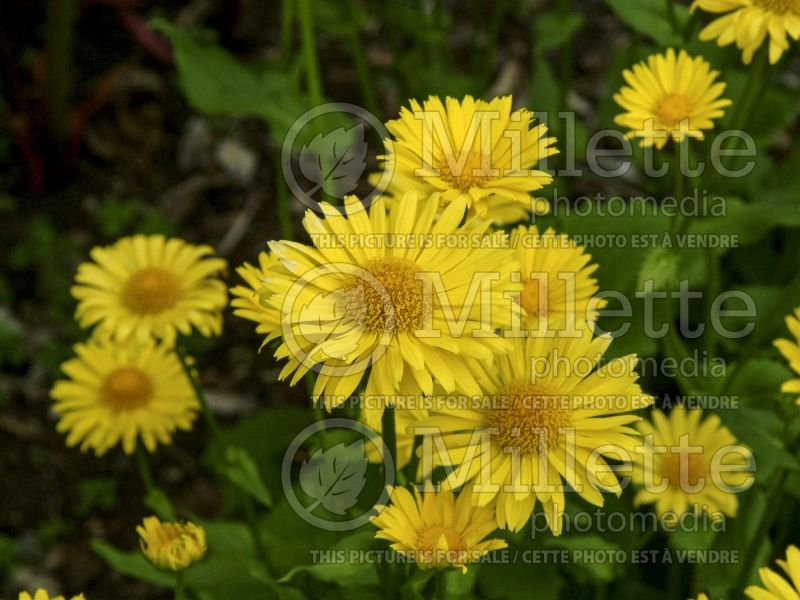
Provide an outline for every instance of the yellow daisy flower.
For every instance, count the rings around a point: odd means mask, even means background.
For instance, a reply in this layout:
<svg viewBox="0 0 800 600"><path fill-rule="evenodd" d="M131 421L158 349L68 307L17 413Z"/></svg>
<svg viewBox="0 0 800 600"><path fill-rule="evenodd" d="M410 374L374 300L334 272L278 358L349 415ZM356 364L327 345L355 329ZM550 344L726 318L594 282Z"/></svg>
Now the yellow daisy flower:
<svg viewBox="0 0 800 600"><path fill-rule="evenodd" d="M152 336L160 339L173 346L177 333L188 335L194 326L203 336L220 335L222 324L222 310L227 304L226 285L215 277L226 268L225 260L214 257L211 246L196 246L179 239L168 239L160 235L137 235L120 239L110 247L95 247L91 252L92 261L79 265L71 295L79 301L75 316L81 327L86 328L97 324L99 332L122 342L134 340L142 341Z"/></svg>
<svg viewBox="0 0 800 600"><path fill-rule="evenodd" d="M590 264L591 256L565 234L556 234L551 227L541 234L535 225L521 226L511 232L511 242L521 266L521 279L524 287L519 300L527 315L524 323L529 330L540 331L544 325L554 329L574 329L583 322L593 322L597 320L599 309L605 305L604 301L594 297L598 290L597 282L591 275L597 268L598 264Z"/></svg>
<svg viewBox="0 0 800 600"><path fill-rule="evenodd" d="M277 257L267 252L261 252L258 256L258 266L245 263L236 269L237 274L244 280L245 284L234 287L229 291L234 298L230 303L234 309L233 314L237 316L257 323L256 332L265 335L275 332L280 326L280 312L261 303L258 298L258 291L262 288L269 269L279 264Z"/></svg>
<svg viewBox="0 0 800 600"><path fill-rule="evenodd" d="M77 356L63 363L62 370L67 377L55 383L50 394L54 402L54 410L60 417L57 427L58 432L68 432L67 443L71 447L80 444L82 452L91 447L99 456L120 442L126 455L133 453L139 437L150 452L154 452L158 443L169 444L175 429L190 430L200 405L175 352L151 340L121 345L96 335L86 343L79 343L73 348Z"/></svg>
<svg viewBox="0 0 800 600"><path fill-rule="evenodd" d="M387 123L387 129L394 138L385 141L387 155L378 157L384 161L384 168L392 172L391 182L386 191L396 197L407 191L416 191L422 199L439 192L438 201L444 206L458 198L463 198L474 213L498 223L511 223L529 217L532 203L531 193L552 182L552 175L535 168L539 161L557 152L553 146L556 138L546 137L547 129L543 123L532 127L533 114L526 109L512 110L512 96L496 98L488 102L467 96L461 101L448 97L444 103L437 97L432 96L421 104L412 99L409 108L401 108L400 117ZM537 200L534 205L543 213L549 210L548 203Z"/></svg>
<svg viewBox="0 0 800 600"><path fill-rule="evenodd" d="M754 600L797 600L800 596L800 550L794 545L790 545L786 552L786 560L777 560L778 565L788 576L788 580L769 568L765 567L759 569L759 575L764 587L752 585L745 589L745 595Z"/></svg>
<svg viewBox="0 0 800 600"><path fill-rule="evenodd" d="M397 487L391 490L391 504L385 507L378 507L379 513L371 522L379 528L375 538L389 540L394 550L417 563L421 569L436 568L457 568L466 573L469 564L478 560L491 551L507 547L506 541L499 539L483 539L497 528L492 507L474 507L470 489L464 489L455 499L453 492L449 490L434 492L432 484L428 480L423 491L416 489L413 496L406 488Z"/></svg>
<svg viewBox="0 0 800 600"><path fill-rule="evenodd" d="M202 559L207 550L206 541L206 535L204 529L190 522L184 524L178 523L161 522L157 517L149 517L144 519L143 524L137 527L141 549L146 558L156 567L163 570L176 571L181 571Z"/></svg>
<svg viewBox="0 0 800 600"><path fill-rule="evenodd" d="M425 202L419 210L416 195L410 192L387 212L383 198L377 199L368 210L353 196L346 199L344 215L330 205L322 204L325 220L308 210L303 222L315 247L287 241L271 242L269 246L281 265L269 269L261 294L261 303L281 313L281 329L268 336L283 338L275 356L288 361L280 376L295 384L310 368L318 372L313 392L314 399L323 396L329 408L346 400L355 391L369 367L365 392L367 396L432 393L434 379L445 389L478 393L478 387L463 358L467 357L487 359L511 346L494 331L519 320L519 308L510 296L522 286L511 282L511 273L519 267L508 248L507 234L489 231L490 223L474 217L461 225L467 208L462 200L451 202L437 218L437 202Z"/></svg>
<svg viewBox="0 0 800 600"><path fill-rule="evenodd" d="M743 53L744 64L750 64L754 54L769 36L769 60L771 64L777 63L784 52L790 49L786 34L794 40L800 39L800 0L694 0L691 10L699 8L706 12L723 15L710 22L699 34L700 40L707 41L716 39L719 46L725 46L734 42Z"/></svg>
<svg viewBox="0 0 800 600"><path fill-rule="evenodd" d="M51 598L46 590L40 588L36 590L33 596L28 592L20 592L17 600L64 600L64 596L55 596ZM79 594L79 595L71 597L71 600L85 600L84 594Z"/></svg>
<svg viewBox="0 0 800 600"><path fill-rule="evenodd" d="M748 464L749 450L739 445L740 452L726 452L738 442L728 428L722 425L718 416L710 415L701 422L703 410L674 407L667 417L659 410L652 411L652 423L643 420L638 427L644 438L643 452L638 453L633 480L643 486L634 496L634 505L654 503L656 512L660 517L670 511L680 515L688 511L707 512L711 517L720 518L724 514L732 517L736 515L738 507L737 495L728 488L741 485L747 477L748 473L726 471L731 464L743 467ZM716 459L725 469L713 466Z"/></svg>
<svg viewBox="0 0 800 600"><path fill-rule="evenodd" d="M630 130L625 135L630 138L640 138L642 146L655 146L660 149L665 145L670 137L678 143L687 137L703 139L703 131L714 128L714 120L723 116L723 108L730 105L731 101L720 97L727 85L721 82L713 83L720 72L711 70L710 64L701 57L692 57L682 50L676 55L674 49L668 49L665 54L655 54L648 57L647 62L641 62L633 66L632 70L624 70L623 75L628 85L621 88L620 92L614 95L614 99L626 112L615 116L615 123Z"/></svg>
<svg viewBox="0 0 800 600"><path fill-rule="evenodd" d="M634 368L638 359L633 355L613 359L597 367L612 339L607 335L592 339L587 332L579 338L535 337L515 340L512 353L496 357L492 364L474 364L473 369L486 394L473 406L455 407L449 402L445 409L431 408L429 418L421 421L420 426L440 430L448 456L433 456L440 463L458 465L447 477L446 483L450 488L472 481L475 501L483 507L495 499L499 526L515 531L521 530L530 517L537 499L542 503L550 529L557 535L561 533L564 504L563 479L588 501L598 506L603 506L602 491L622 492L616 476L609 472L605 458L633 458L637 432L628 425L641 419L629 412L650 405L654 399L641 391Z"/></svg>
<svg viewBox="0 0 800 600"><path fill-rule="evenodd" d="M773 342L776 347L788 362L791 369L800 376L800 307L795 309L794 316L788 315L785 320L787 327L795 340L794 342L786 339L778 339ZM794 378L783 383L781 387L781 392L795 394L800 393L800 378ZM795 402L800 407L800 396L798 396Z"/></svg>

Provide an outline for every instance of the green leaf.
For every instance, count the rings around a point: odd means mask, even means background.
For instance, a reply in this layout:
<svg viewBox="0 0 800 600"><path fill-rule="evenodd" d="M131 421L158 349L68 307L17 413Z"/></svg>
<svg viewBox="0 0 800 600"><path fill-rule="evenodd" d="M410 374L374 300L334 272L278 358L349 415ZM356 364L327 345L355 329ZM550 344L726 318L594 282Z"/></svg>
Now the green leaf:
<svg viewBox="0 0 800 600"><path fill-rule="evenodd" d="M240 448L228 447L223 457L216 465L217 470L232 483L266 507L272 507L272 498L259 473L257 466L247 452Z"/></svg>
<svg viewBox="0 0 800 600"><path fill-rule="evenodd" d="M339 552L343 560L325 564L300 565L293 568L277 581L284 583L290 581L300 573L306 573L320 581L339 584L343 586L354 585L377 585L378 577L374 565L359 559L349 554L368 550L374 542L374 531L363 531L348 536L330 548L329 551L334 558Z"/></svg>
<svg viewBox="0 0 800 600"><path fill-rule="evenodd" d="M587 535L562 536L545 540L545 546L550 547L561 548L572 551L603 552L614 552L620 549L618 545L598 535L591 534ZM608 582L612 581L616 576L622 565L613 563L613 561L603 562L588 561L584 563L575 563L572 567L586 575L592 580Z"/></svg>
<svg viewBox="0 0 800 600"><path fill-rule="evenodd" d="M683 46L683 40L673 29L664 0L606 0L607 3L623 22L639 33L652 39L662 46ZM682 29L687 23L689 16L688 7L677 2L672 2L678 27Z"/></svg>
<svg viewBox="0 0 800 600"><path fill-rule="evenodd" d="M564 17L558 12L546 12L536 17L533 24L534 32L534 48L537 53L560 46L568 42L577 31L583 24L585 18L579 13L569 13Z"/></svg>
<svg viewBox="0 0 800 600"><path fill-rule="evenodd" d="M216 44L200 31L176 26L162 19L154 19L151 26L167 35L171 42L182 90L192 108L209 115L257 116L268 124L275 139L282 140L293 123L308 104L305 98L299 91L296 72L281 65L265 62L252 66L245 64Z"/></svg>
<svg viewBox="0 0 800 600"><path fill-rule="evenodd" d="M169 498L165 492L159 488L153 488L146 493L143 501L145 505L153 511L156 516L163 520L172 521L176 521L176 514L173 506Z"/></svg>
<svg viewBox="0 0 800 600"><path fill-rule="evenodd" d="M678 285L678 272L680 260L679 254L671 248L663 248L657 247L650 250L647 254L639 270L637 281L637 289L643 289L644 281L653 280L653 289L659 291L668 291L677 289Z"/></svg>
<svg viewBox="0 0 800 600"><path fill-rule="evenodd" d="M123 552L100 540L92 540L91 545L93 551L106 561L116 572L163 587L172 588L175 584L175 576L158 570L138 551L132 552Z"/></svg>

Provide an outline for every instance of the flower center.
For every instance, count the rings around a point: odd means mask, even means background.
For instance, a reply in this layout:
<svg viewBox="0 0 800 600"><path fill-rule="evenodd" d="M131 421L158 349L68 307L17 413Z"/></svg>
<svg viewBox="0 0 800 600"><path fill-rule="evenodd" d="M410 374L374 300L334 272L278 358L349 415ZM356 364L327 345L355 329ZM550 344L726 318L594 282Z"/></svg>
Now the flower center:
<svg viewBox="0 0 800 600"><path fill-rule="evenodd" d="M663 123L671 125L677 125L683 120L689 118L691 109L689 102L686 96L682 94L668 94L660 102L656 111L659 118Z"/></svg>
<svg viewBox="0 0 800 600"><path fill-rule="evenodd" d="M495 405L487 411L486 422L487 427L498 429L493 439L502 447L517 449L524 454L538 454L540 448L550 449L559 445L564 434L563 429L570 426L568 397L553 393L539 384L522 383L509 386L497 393L493 398Z"/></svg>
<svg viewBox="0 0 800 600"><path fill-rule="evenodd" d="M682 461L680 453L668 453L661 456L661 475L668 480L669 486L674 489L680 490L682 480L681 475L684 471L684 479L689 486L695 486L699 478L708 478L708 470L706 462L703 457L702 453L687 453L687 458Z"/></svg>
<svg viewBox="0 0 800 600"><path fill-rule="evenodd" d="M784 14L788 12L800 13L800 0L754 0L756 5L757 5L768 11L780 14Z"/></svg>
<svg viewBox="0 0 800 600"><path fill-rule="evenodd" d="M403 259L391 258L384 258L372 262L365 267L372 277L361 277L353 276L349 284L345 286L345 309L348 317L366 330L379 333L411 332L422 329L425 316L430 314L429 305L425 300L422 279L417 277L418 267Z"/></svg>
<svg viewBox="0 0 800 600"><path fill-rule="evenodd" d="M490 157L477 152L471 152L462 165L458 157L452 156L438 160L436 165L440 172L439 178L446 182L453 188L463 191L467 191L473 187L481 187L491 175L492 171Z"/></svg>
<svg viewBox="0 0 800 600"><path fill-rule="evenodd" d="M428 564L439 565L443 565L448 563L445 553L447 552L456 555L465 548L460 535L451 527L443 526L432 526L420 532L417 540L416 547L423 561ZM446 550L441 542L442 536L446 542Z"/></svg>
<svg viewBox="0 0 800 600"><path fill-rule="evenodd" d="M173 307L179 301L181 294L179 283L173 274L163 269L157 268L146 268L138 271L129 278L122 292L122 303L133 312L139 314L156 314Z"/></svg>
<svg viewBox="0 0 800 600"><path fill-rule="evenodd" d="M104 401L117 412L133 410L145 406L153 395L154 387L149 377L138 369L130 367L123 367L114 371L107 376L101 387L101 394Z"/></svg>
<svg viewBox="0 0 800 600"><path fill-rule="evenodd" d="M520 303L530 316L546 316L548 313L548 293L547 282L542 279L535 278L527 281L524 285L520 298Z"/></svg>

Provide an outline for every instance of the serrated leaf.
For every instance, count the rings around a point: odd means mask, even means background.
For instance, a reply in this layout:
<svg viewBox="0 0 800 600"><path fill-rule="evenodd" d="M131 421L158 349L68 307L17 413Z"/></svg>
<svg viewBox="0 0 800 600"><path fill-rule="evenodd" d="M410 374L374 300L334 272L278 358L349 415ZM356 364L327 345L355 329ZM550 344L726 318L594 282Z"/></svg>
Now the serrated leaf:
<svg viewBox="0 0 800 600"><path fill-rule="evenodd" d="M306 145L302 147L299 157L299 165L304 177L317 185L307 193L312 196L320 187L329 197L341 198L355 190L366 167L366 157L368 146L365 137L364 124L360 123L349 129L338 128L328 133L319 133Z"/></svg>
<svg viewBox="0 0 800 600"><path fill-rule="evenodd" d="M349 445L337 444L326 450L318 449L309 460L301 465L299 476L300 485L304 493L315 501L308 509L310 513L320 504L332 514L343 515L358 502L358 497L366 483L365 475L368 463L364 450L364 440L358 440Z"/></svg>

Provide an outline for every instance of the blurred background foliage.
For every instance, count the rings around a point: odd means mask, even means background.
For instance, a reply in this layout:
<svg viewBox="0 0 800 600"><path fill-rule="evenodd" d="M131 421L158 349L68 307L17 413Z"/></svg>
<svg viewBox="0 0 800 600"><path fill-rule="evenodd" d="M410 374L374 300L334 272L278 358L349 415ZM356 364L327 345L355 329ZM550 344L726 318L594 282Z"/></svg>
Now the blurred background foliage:
<svg viewBox="0 0 800 600"><path fill-rule="evenodd" d="M303 390L276 384L278 370L247 323L228 318L221 340L190 340L213 408L224 419L231 442L248 452L272 497L258 522L267 556L264 562L241 520L244 509L236 483L218 484L212 478L201 424L155 456L158 485L166 493L145 498L131 461L114 452L100 460L65 449L48 410L48 389L81 333L71 319L75 304L68 294L75 268L92 247L134 232L163 233L213 245L233 265L253 260L269 239L298 236L302 206L290 198L280 170L280 146L291 124L306 110L328 100L362 105L382 120L393 117L410 97L514 94L514 103L542 113L559 139L561 154L549 166L583 168L583 176L558 176L545 195L624 197L663 195L664 182L644 176L638 150L632 170L617 178L598 177L586 168L586 144L599 130L612 128L622 69L665 47L682 47L709 60L729 85L726 95L736 101L753 82L738 53L696 40L702 19L684 3L659 0L429 0L390 2L378 0L174 0L6 0L0 14L0 226L3 244L0 266L0 480L0 597L24 586L88 591L88 598L167 598L172 581L151 568L135 550L134 526L146 511L177 512L205 524L214 554L187 576L199 598L358 598L423 596L428 574L417 571L401 589L391 568L371 565L312 566L310 550L325 548L367 549L375 544L369 527L349 537L316 530L295 516L280 494L280 459L294 434L314 419ZM705 372L684 379L644 372L644 388L662 400L685 394L738 394L741 410L721 411L722 420L755 451L759 468L757 485L743 496L739 513L723 533L599 532L507 536L512 549L734 549L754 569L781 554L798 529L799 469L795 447L800 420L779 387L790 373L770 343L783 332L782 317L800 302L800 227L798 126L800 65L796 48L764 75L764 86L744 124L759 146L755 171L745 179L704 178L692 183L726 200L727 216L691 218L686 231L739 235L740 248L670 252L649 248L591 248L602 289L619 291L633 302L632 328L610 348L616 354L636 352L646 357L724 357L728 375ZM684 598L700 588L731 599L740 583L740 564L589 564L478 565L465 576L452 572L448 585L453 598L537 597ZM693 290L745 289L756 301L759 317L754 333L741 341L715 337L650 339L642 329L643 300L634 296L640 282L653 276L668 290L687 277ZM604 217L595 203L587 215L546 217L542 222L572 234L661 234L669 228L662 214ZM656 313L668 320L679 314L678 300L656 300ZM633 512L628 493L608 500L607 511ZM689 315L692 324L707 320L711 306L693 301ZM368 158L374 170L381 140L371 138ZM611 170L618 160L592 151L592 157ZM619 143L605 137L596 148L613 151ZM556 119L558 111L574 111L574 122ZM785 485L782 498L770 497L778 481ZM695 150L707 157L712 136ZM579 499L568 510L590 510ZM602 324L613 330L618 323L608 316Z"/></svg>

